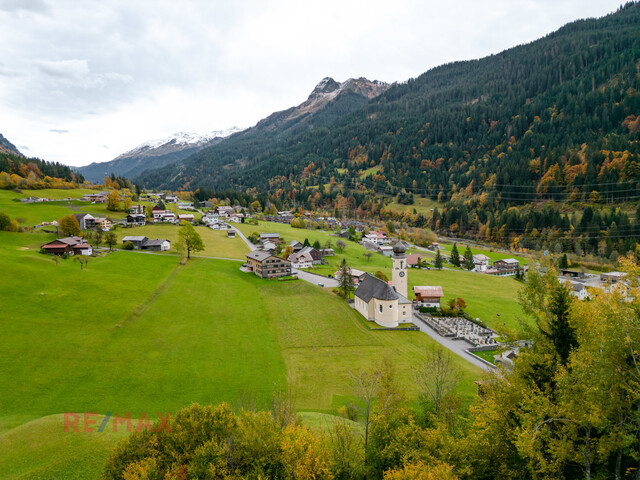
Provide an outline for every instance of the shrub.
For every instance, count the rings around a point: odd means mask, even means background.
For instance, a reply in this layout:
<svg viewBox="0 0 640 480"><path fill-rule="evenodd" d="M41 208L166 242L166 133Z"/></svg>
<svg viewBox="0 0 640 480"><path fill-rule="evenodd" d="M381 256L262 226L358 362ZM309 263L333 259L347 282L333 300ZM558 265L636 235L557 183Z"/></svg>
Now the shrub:
<svg viewBox="0 0 640 480"><path fill-rule="evenodd" d="M126 250L134 250L134 244L130 241L128 241L124 243L123 248Z"/></svg>

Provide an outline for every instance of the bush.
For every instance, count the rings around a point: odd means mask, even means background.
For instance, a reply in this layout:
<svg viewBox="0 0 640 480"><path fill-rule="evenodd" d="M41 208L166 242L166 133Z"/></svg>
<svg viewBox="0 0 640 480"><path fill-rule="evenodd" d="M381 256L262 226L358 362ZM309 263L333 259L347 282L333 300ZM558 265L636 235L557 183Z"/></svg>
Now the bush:
<svg viewBox="0 0 640 480"><path fill-rule="evenodd" d="M134 244L130 241L128 241L124 243L123 248L126 250L134 250Z"/></svg>

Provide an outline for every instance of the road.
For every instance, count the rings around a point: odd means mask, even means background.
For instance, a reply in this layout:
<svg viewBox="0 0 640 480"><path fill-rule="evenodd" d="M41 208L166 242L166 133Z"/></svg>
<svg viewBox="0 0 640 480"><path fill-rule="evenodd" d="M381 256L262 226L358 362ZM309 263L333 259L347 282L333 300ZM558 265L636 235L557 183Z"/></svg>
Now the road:
<svg viewBox="0 0 640 480"><path fill-rule="evenodd" d="M312 273L297 269L292 269L292 273L296 275L301 279L315 285L322 284L327 288L338 288L339 283L336 279L332 277L328 277Z"/></svg>

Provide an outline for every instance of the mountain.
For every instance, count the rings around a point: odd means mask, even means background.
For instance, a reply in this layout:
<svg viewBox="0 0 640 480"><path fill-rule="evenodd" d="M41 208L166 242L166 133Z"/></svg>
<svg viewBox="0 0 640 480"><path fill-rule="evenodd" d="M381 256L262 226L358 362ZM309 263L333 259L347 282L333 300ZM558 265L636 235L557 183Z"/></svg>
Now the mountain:
<svg viewBox="0 0 640 480"><path fill-rule="evenodd" d="M0 153L12 154L13 155L23 156L21 152L10 142L1 134L0 135Z"/></svg>
<svg viewBox="0 0 640 480"><path fill-rule="evenodd" d="M151 168L157 168L172 164L184 159L204 148L217 144L227 137L242 130L236 127L221 131L214 131L205 135L200 135L192 133L176 133L167 138L145 142L135 148L120 155L113 160L106 162L96 163L76 168L88 181L102 181L106 175L114 174L123 177L132 178Z"/></svg>
<svg viewBox="0 0 640 480"><path fill-rule="evenodd" d="M447 201L462 192L500 194L503 201L524 202L539 198L564 198L575 193L579 199L593 192L610 202L629 197L630 185L640 179L638 119L640 112L640 3L629 3L606 17L576 21L538 40L477 60L450 63L430 70L414 79L375 90L369 96L328 79L320 83L306 102L296 108L273 114L252 128L169 167L147 172L139 178L145 186L192 189L199 187L218 189L229 187L272 193L281 189L283 199L296 188L302 201L309 197L301 187L326 184L332 177L339 183L392 194L407 191ZM321 203L330 193L321 192Z"/></svg>
<svg viewBox="0 0 640 480"><path fill-rule="evenodd" d="M171 188L206 185L223 184L222 178L230 178L226 175L241 170L245 165L258 163L267 166L273 152L278 151L303 136L316 131L325 131L331 125L346 115L358 110L389 89L391 85L377 80L371 81L364 78L349 79L341 83L327 77L320 81L305 101L299 105L273 114L259 122L253 127L235 135L223 144L229 143L228 149L222 144L206 148L191 156L186 163L181 162L165 168L146 172L138 178L145 184ZM168 181L160 177L166 173L175 177ZM262 172L267 179L273 172ZM224 166L225 172L218 171L218 166Z"/></svg>

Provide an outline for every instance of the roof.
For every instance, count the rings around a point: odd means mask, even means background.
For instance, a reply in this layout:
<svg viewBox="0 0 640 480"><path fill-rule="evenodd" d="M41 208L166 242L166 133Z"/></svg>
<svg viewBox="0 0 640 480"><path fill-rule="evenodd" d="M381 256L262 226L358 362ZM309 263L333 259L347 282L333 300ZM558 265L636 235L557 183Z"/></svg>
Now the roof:
<svg viewBox="0 0 640 480"><path fill-rule="evenodd" d="M148 239L147 238L146 236L125 236L122 240L123 243L127 241L138 242L144 241Z"/></svg>
<svg viewBox="0 0 640 480"><path fill-rule="evenodd" d="M428 297L443 297L443 291L441 286L414 286L413 290L416 295L420 294L421 296Z"/></svg>
<svg viewBox="0 0 640 480"><path fill-rule="evenodd" d="M163 246L161 245L165 242L169 242L170 244L170 241L165 239L156 239L154 240L147 240L144 244L144 246Z"/></svg>
<svg viewBox="0 0 640 480"><path fill-rule="evenodd" d="M418 261L421 257L419 254L408 254L410 255L406 255L406 263L409 265L417 265Z"/></svg>
<svg viewBox="0 0 640 480"><path fill-rule="evenodd" d="M247 254L246 255L247 258L250 258L258 261L261 262L272 256L273 256L273 254L269 252L259 251L252 251L251 253Z"/></svg>
<svg viewBox="0 0 640 480"><path fill-rule="evenodd" d="M295 240L292 240L289 245L293 247L299 245L304 245L300 242Z"/></svg>
<svg viewBox="0 0 640 480"><path fill-rule="evenodd" d="M368 303L373 298L381 300L399 300L399 295L388 283L369 274L366 274L356 290L354 294L357 297Z"/></svg>
<svg viewBox="0 0 640 480"><path fill-rule="evenodd" d="M80 214L74 214L75 217L79 220L80 220L85 217L95 218L89 213L82 213Z"/></svg>
<svg viewBox="0 0 640 480"><path fill-rule="evenodd" d="M279 234L277 233L261 233L259 236L259 238L279 238Z"/></svg>
<svg viewBox="0 0 640 480"><path fill-rule="evenodd" d="M615 277L622 277L626 275L627 274L623 272L614 271L610 272L603 273L600 275L605 275Z"/></svg>
<svg viewBox="0 0 640 480"><path fill-rule="evenodd" d="M288 258L288 260L295 262L297 262L301 260L305 260L311 262L313 261L313 258L310 253L301 251L301 252L291 254Z"/></svg>
<svg viewBox="0 0 640 480"><path fill-rule="evenodd" d="M498 260L495 262L493 263L499 262L503 262L509 264L519 264L519 261L513 258L508 258L506 259L502 259Z"/></svg>
<svg viewBox="0 0 640 480"><path fill-rule="evenodd" d="M475 254L477 255L473 255L473 260L476 261L484 261L489 260L489 257L483 254Z"/></svg>

